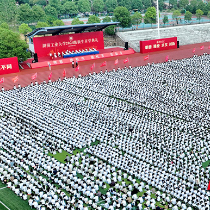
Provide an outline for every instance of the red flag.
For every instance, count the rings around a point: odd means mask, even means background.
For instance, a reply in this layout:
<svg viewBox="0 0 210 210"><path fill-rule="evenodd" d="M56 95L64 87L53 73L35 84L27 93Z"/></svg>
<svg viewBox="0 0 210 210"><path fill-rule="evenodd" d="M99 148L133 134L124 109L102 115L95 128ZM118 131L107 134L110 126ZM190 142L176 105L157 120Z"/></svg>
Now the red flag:
<svg viewBox="0 0 210 210"><path fill-rule="evenodd" d="M145 56L144 57L144 61L149 59L149 55Z"/></svg>
<svg viewBox="0 0 210 210"><path fill-rule="evenodd" d="M52 76L52 72L51 72L48 77L48 80L50 80Z"/></svg>
<svg viewBox="0 0 210 210"><path fill-rule="evenodd" d="M129 61L128 56L124 61L124 63L130 62Z"/></svg>
<svg viewBox="0 0 210 210"><path fill-rule="evenodd" d="M195 53L195 47L192 52Z"/></svg>
<svg viewBox="0 0 210 210"><path fill-rule="evenodd" d="M78 65L75 70L75 71L79 71L80 68L79 65Z"/></svg>
<svg viewBox="0 0 210 210"><path fill-rule="evenodd" d="M15 84L18 80L18 76L17 76L12 79Z"/></svg>
<svg viewBox="0 0 210 210"><path fill-rule="evenodd" d="M94 67L95 69L95 63L93 63L91 67L91 72L93 69Z"/></svg>
<svg viewBox="0 0 210 210"><path fill-rule="evenodd" d="M167 55L165 59L166 63L169 59L169 55Z"/></svg>
<svg viewBox="0 0 210 210"><path fill-rule="evenodd" d="M0 80L0 84L3 83L4 83L4 78L3 76Z"/></svg>
<svg viewBox="0 0 210 210"><path fill-rule="evenodd" d="M63 77L67 76L66 75L66 71L64 67L63 73Z"/></svg>
<svg viewBox="0 0 210 210"><path fill-rule="evenodd" d="M106 66L107 64L105 60L101 65L100 67Z"/></svg>
<svg viewBox="0 0 210 210"><path fill-rule="evenodd" d="M210 180L209 183L207 190L209 190L210 192Z"/></svg>
<svg viewBox="0 0 210 210"><path fill-rule="evenodd" d="M37 73L36 73L32 75L31 78L33 80L37 78Z"/></svg>
<svg viewBox="0 0 210 210"><path fill-rule="evenodd" d="M118 60L117 58L115 61L115 65L117 65L119 61Z"/></svg>
<svg viewBox="0 0 210 210"><path fill-rule="evenodd" d="M202 46L201 45L200 50L203 50L204 48L204 46Z"/></svg>

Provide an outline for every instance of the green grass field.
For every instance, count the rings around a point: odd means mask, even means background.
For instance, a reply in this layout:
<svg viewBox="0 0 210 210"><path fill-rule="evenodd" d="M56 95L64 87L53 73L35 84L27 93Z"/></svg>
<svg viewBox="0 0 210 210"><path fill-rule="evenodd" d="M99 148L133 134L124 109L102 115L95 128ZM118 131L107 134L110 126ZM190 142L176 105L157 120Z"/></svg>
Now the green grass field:
<svg viewBox="0 0 210 210"><path fill-rule="evenodd" d="M23 200L19 197L11 190L8 188L1 189L2 188L6 186L0 182L0 196L0 201L4 203L9 209L14 210L31 210L30 205L29 207L28 202ZM5 210L8 208L5 208L1 203L0 205L0 210Z"/></svg>
<svg viewBox="0 0 210 210"><path fill-rule="evenodd" d="M30 206L28 205L28 201L25 201L23 200L19 197L11 190L8 188L3 188L7 186L5 185L0 182L0 201L4 203L9 209L14 210L31 210ZM66 155L71 156L72 156L72 154L67 153L66 151L62 151L62 153L57 153L54 155L50 153L48 155L53 157L59 161L63 163L65 163L64 159L66 158ZM105 185L107 186L105 189L100 187L99 189L103 195L104 194L108 191L108 189L111 187L107 184ZM77 149L73 151L73 156L82 151L83 153L84 149L85 148L81 149ZM205 162L201 165L205 168L209 165L210 161L210 160ZM126 182L127 185L132 184L129 180L125 179L122 178L122 180ZM6 206L5 208L0 202L0 210L7 210ZM146 191L145 190L142 192L140 192L136 195L141 196L146 192ZM159 202L156 202L156 204L163 208L165 207ZM77 174L78 177L82 179L84 177L80 174ZM157 197L153 194L150 196L153 198ZM103 204L105 202L100 199L101 204ZM92 144L97 144L100 142L98 141L97 141ZM141 181L137 179L138 184ZM66 192L67 194L68 196L68 192ZM152 188L151 186L150 189Z"/></svg>

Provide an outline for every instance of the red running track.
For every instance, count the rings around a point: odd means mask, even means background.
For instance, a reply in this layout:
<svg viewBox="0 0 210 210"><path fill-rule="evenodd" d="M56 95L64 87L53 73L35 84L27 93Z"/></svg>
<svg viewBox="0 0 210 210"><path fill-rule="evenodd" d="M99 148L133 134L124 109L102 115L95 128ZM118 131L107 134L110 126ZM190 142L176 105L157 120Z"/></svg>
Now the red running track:
<svg viewBox="0 0 210 210"><path fill-rule="evenodd" d="M125 55L117 57L112 57L104 59L97 59L99 60L81 62L79 71L75 71L75 68L72 68L71 64L60 65L51 67L51 72L47 67L35 69L30 69L22 70L18 73L11 74L7 75L4 75L4 83L1 84L6 90L11 89L19 84L23 87L28 85L32 82L36 81L40 83L44 81L48 81L48 76L52 71L52 76L51 81L55 81L60 77L62 80L63 76L63 70L66 69L66 77L71 77L75 76L76 78L80 74L84 76L94 72L98 73L98 72L107 70L110 71L114 68L118 69L118 67L122 68L131 65L132 67L137 66L147 65L147 63L152 63L152 62L156 63L165 62L166 56L169 56L169 60L173 60L187 58L194 56L193 49L195 48L195 55L201 55L205 52L209 54L210 52L209 45L210 47L210 42L206 42L202 43L182 46L179 48L171 50L156 52L149 54L149 60L144 61L145 54L137 53L130 55ZM37 72L37 78L34 80L31 79L31 76ZM18 75L18 80L15 84L12 79ZM106 59L107 66L101 67L100 66ZM94 61L96 67L91 72L91 67ZM128 57L130 62L125 63L125 65L123 61ZM119 62L116 66L114 63L118 57ZM203 50L200 49L201 46L205 46Z"/></svg>

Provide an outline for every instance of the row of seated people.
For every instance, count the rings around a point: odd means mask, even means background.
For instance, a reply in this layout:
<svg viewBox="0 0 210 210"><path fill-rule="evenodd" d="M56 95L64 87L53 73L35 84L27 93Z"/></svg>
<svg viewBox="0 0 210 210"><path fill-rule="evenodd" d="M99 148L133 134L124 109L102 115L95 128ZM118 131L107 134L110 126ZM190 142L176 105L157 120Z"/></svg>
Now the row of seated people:
<svg viewBox="0 0 210 210"><path fill-rule="evenodd" d="M59 57L64 57L64 55L78 54L83 53L91 52L98 51L94 48L90 48L88 49L77 50L73 51L75 50L69 51L71 50L62 51L61 53L59 52L55 53L51 53L49 54L51 59Z"/></svg>

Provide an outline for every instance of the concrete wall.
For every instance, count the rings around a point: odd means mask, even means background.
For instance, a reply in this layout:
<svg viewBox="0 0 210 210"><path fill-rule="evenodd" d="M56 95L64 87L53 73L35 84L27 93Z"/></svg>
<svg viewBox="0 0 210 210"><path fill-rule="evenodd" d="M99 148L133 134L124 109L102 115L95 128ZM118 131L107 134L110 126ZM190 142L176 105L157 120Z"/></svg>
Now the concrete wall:
<svg viewBox="0 0 210 210"><path fill-rule="evenodd" d="M210 41L210 22L205 24L190 25L162 28L160 28L160 38L174 37L174 36L178 38L179 44L182 45L192 44L206 42ZM142 40L158 39L157 33L157 29L149 29L147 30L142 30L123 32L117 32L117 36L119 36L123 41L127 41L129 42L129 46L133 48L135 51L139 52L139 41Z"/></svg>

